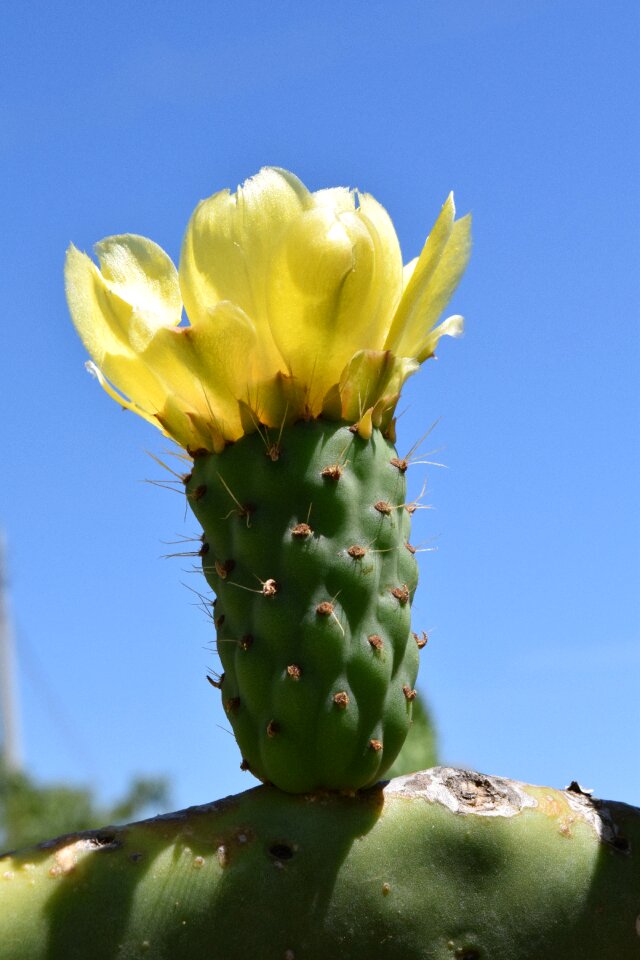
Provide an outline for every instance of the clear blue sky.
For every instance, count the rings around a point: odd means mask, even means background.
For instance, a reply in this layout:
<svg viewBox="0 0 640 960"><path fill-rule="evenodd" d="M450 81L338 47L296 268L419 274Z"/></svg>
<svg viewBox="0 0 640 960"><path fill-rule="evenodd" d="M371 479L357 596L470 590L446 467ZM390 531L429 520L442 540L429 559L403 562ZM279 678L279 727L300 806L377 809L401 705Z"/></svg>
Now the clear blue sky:
<svg viewBox="0 0 640 960"><path fill-rule="evenodd" d="M215 665L211 628L184 585L203 586L182 560L162 560L166 542L197 531L179 496L142 482L162 475L145 451L162 452L161 435L114 405L84 371L85 353L69 322L61 283L64 252L70 240L85 250L108 233L135 232L152 237L176 258L188 216L198 200L273 163L293 170L312 188L350 184L372 193L391 211L407 260L418 252L445 195L454 188L460 212L473 211L476 243L471 265L451 307L468 320L464 339L442 342L439 362L426 365L407 387L400 437L403 452L439 417L430 439L448 468L428 470L428 499L435 509L417 514L415 539L438 547L423 555L414 627L432 632L418 681L437 714L444 760L496 774L562 787L575 777L602 796L640 803L637 745L640 721L639 327L638 6L628 0L494 0L326 2L116 2L100 5L74 2L12 4L4 15L0 63L1 265L4 321L0 357L0 524L9 536L12 607L18 631L23 735L27 766L38 777L92 783L104 799L117 795L134 771L172 776L174 806L200 802L250 786L206 671ZM411 481L419 491L424 468L416 467Z"/></svg>

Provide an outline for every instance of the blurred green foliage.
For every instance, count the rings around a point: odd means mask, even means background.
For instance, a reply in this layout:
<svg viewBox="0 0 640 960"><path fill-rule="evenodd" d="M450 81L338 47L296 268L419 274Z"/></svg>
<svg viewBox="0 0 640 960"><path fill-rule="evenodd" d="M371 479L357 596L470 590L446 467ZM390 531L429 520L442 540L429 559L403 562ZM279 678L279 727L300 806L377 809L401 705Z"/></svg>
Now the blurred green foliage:
<svg viewBox="0 0 640 960"><path fill-rule="evenodd" d="M122 798L111 806L103 806L95 798L90 788L59 783L40 785L23 771L9 771L0 758L0 852L18 849L64 834L111 824L125 823L147 812L153 814L166 809L169 803L169 787L166 779L137 777L133 779Z"/></svg>

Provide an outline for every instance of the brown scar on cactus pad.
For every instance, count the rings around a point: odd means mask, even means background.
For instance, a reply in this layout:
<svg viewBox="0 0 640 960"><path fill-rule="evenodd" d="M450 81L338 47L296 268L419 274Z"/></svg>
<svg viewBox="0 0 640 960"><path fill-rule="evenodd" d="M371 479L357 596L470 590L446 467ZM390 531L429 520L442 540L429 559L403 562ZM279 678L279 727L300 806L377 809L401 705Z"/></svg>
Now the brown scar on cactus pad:
<svg viewBox="0 0 640 960"><path fill-rule="evenodd" d="M403 605L409 602L410 598L409 590L406 584L404 584L400 587L397 587L391 590L392 595Z"/></svg>
<svg viewBox="0 0 640 960"><path fill-rule="evenodd" d="M350 699L346 691L340 691L335 693L333 697L333 701L336 706L341 709L345 709L348 705Z"/></svg>
<svg viewBox="0 0 640 960"><path fill-rule="evenodd" d="M373 634L368 637L368 641L372 648L377 651L381 651L384 645L382 637L376 634Z"/></svg>
<svg viewBox="0 0 640 960"><path fill-rule="evenodd" d="M323 601L316 606L316 613L322 616L328 616L334 613L334 605L329 601Z"/></svg>
<svg viewBox="0 0 640 960"><path fill-rule="evenodd" d="M321 472L321 477L334 481L338 481L343 473L343 468L340 464L337 463L325 466Z"/></svg>
<svg viewBox="0 0 640 960"><path fill-rule="evenodd" d="M417 690L413 689L407 684L405 684L402 689L405 697L407 701L414 701L417 695Z"/></svg>
<svg viewBox="0 0 640 960"><path fill-rule="evenodd" d="M379 500L374 504L374 508L379 512L384 515L390 515L393 509L392 505L388 502L383 500Z"/></svg>
<svg viewBox="0 0 640 960"><path fill-rule="evenodd" d="M350 546L347 551L348 555L354 559L360 559L366 555L366 549L361 546L353 544L355 545Z"/></svg>
<svg viewBox="0 0 640 960"><path fill-rule="evenodd" d="M305 538L313 534L312 528L306 523L299 523L291 529L292 536L299 538Z"/></svg>
<svg viewBox="0 0 640 960"><path fill-rule="evenodd" d="M390 463L398 469L401 473L405 473L408 468L408 461L404 458L399 458L395 457L390 460Z"/></svg>

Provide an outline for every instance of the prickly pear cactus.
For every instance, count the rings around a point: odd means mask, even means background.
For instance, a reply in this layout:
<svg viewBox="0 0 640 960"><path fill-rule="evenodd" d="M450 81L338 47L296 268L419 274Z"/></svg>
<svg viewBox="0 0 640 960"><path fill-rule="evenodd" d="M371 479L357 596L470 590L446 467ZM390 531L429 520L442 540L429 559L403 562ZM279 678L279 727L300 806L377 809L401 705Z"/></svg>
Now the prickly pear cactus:
<svg viewBox="0 0 640 960"><path fill-rule="evenodd" d="M324 788L356 788L375 782L396 757L409 728L418 662L418 646L410 631L410 603L417 581L417 566L409 540L410 505L406 503L405 468L392 445L377 429L367 440L343 426L318 421L300 422L283 432L276 447L266 447L262 434L247 436L221 453L196 458L186 494L204 530L202 565L208 581L217 596L214 612L218 650L224 671L219 681L224 705L246 764L258 776L294 793Z"/></svg>
<svg viewBox="0 0 640 960"><path fill-rule="evenodd" d="M462 317L454 316L435 326L465 267L470 249L470 218L456 220L452 196L447 199L420 256L403 267L398 241L387 213L371 196L339 188L312 193L286 170L265 169L232 195L226 190L199 204L187 229L178 272L160 247L140 236L108 237L96 246L100 269L72 246L67 257L67 294L73 320L94 361L88 365L109 394L181 444L190 463L186 488L188 500L204 530L201 554L204 572L217 597L214 616L223 674L217 682L246 767L258 777L293 793L325 788L352 791L375 782L395 760L410 727L420 641L410 630L410 605L419 577L409 538L410 504L406 504L405 463L395 452L395 411L403 383L433 353L441 335L460 333Z"/></svg>

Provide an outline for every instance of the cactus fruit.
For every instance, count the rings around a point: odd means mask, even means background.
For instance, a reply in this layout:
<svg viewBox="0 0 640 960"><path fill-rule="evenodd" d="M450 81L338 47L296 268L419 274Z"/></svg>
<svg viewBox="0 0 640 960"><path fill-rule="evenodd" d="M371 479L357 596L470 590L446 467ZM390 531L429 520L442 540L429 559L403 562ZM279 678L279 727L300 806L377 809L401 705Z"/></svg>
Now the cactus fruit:
<svg viewBox="0 0 640 960"><path fill-rule="evenodd" d="M537 787L466 771L437 768L347 797L335 793L294 797L264 785L226 800L136 824L69 836L0 860L0 960L164 960L181 957L191 960L323 960L329 957L365 960L632 960L640 955L640 862L640 810L623 804L596 801L578 792Z"/></svg>
<svg viewBox="0 0 640 960"><path fill-rule="evenodd" d="M186 485L188 499L203 528L202 568L218 599L214 617L224 674L218 685L248 770L292 793L322 788L354 790L373 783L393 762L409 729L419 653L410 631L410 603L417 584L417 566L408 540L411 506L405 503L405 464L394 451L395 409L404 380L432 355L441 335L461 332L460 316L435 324L465 269L470 247L470 218L456 220L452 196L447 199L420 256L403 268L398 241L387 213L371 196L340 188L311 193L291 173L267 168L232 195L224 191L199 204L187 229L178 273L166 254L149 240L136 236L109 237L96 246L100 269L72 246L67 257L67 294L73 320L95 362L89 365L109 394L181 444L193 464ZM191 324L181 322L183 302Z"/></svg>
<svg viewBox="0 0 640 960"><path fill-rule="evenodd" d="M269 456L261 433L247 436L220 453L197 457L186 486L187 497L204 530L202 566L208 581L217 596L214 615L223 674L219 682L223 703L246 765L256 776L295 793L321 788L355 789L375 782L396 758L410 726L419 650L410 630L410 603L417 581L417 565L408 540L410 520L403 467L391 443L376 429L367 440L343 426L316 420L286 428L278 442L278 452Z"/></svg>

